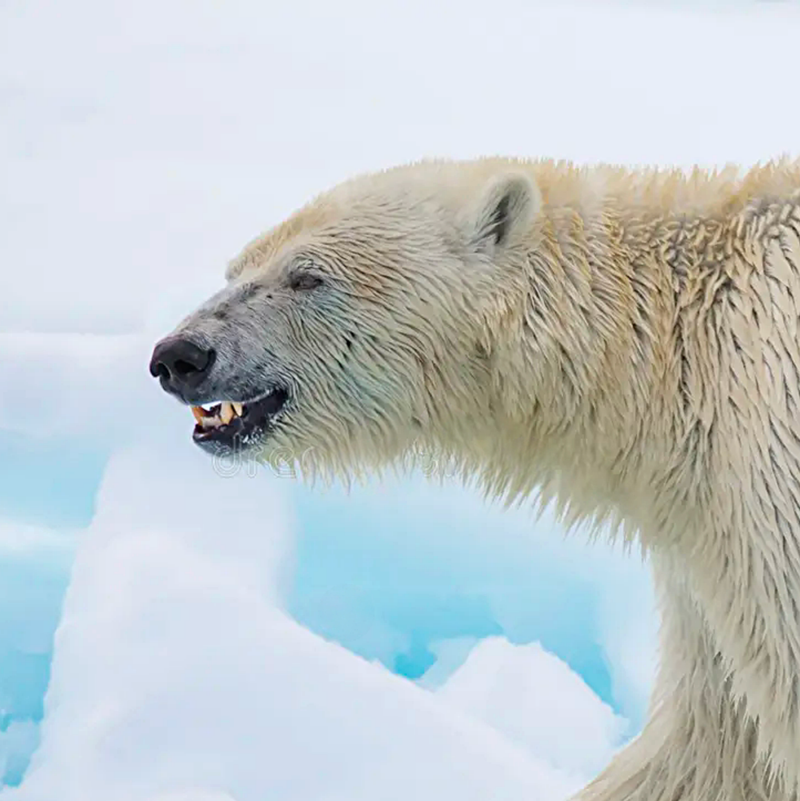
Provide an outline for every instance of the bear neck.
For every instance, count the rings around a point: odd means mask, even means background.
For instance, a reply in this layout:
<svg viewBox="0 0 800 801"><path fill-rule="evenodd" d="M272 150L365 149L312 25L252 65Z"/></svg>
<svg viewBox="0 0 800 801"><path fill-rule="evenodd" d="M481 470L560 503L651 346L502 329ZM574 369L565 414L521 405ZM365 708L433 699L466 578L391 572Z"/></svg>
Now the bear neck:
<svg viewBox="0 0 800 801"><path fill-rule="evenodd" d="M695 425L696 414L686 414L691 377L686 374L695 360L685 304L689 267L718 257L731 221L701 211L678 213L659 204L634 205L621 193L609 193L601 203L545 204L523 247L507 261L508 291L518 302L506 299L503 312L489 323L493 335L489 401L493 455L485 472L492 486L503 483L512 497L536 491L572 507L576 516L620 514L635 526L648 525L659 502L655 495L677 459L682 435Z"/></svg>

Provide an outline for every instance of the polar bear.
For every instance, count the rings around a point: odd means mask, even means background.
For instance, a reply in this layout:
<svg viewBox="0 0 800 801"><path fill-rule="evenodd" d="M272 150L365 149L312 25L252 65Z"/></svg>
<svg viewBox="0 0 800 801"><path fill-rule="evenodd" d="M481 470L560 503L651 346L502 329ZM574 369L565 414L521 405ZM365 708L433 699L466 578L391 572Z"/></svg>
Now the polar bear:
<svg viewBox="0 0 800 801"><path fill-rule="evenodd" d="M156 345L149 368L165 390L194 410L194 442L211 453L234 452L268 462L301 460L303 469L350 477L423 455L480 483L490 497L556 503L568 525L585 520L639 544L651 560L662 622L659 668L647 724L581 794L582 801L648 801L796 799L800 780L800 164L785 159L747 170L684 171L488 158L462 162L427 161L360 176L334 187L252 242L228 265L226 285Z"/></svg>

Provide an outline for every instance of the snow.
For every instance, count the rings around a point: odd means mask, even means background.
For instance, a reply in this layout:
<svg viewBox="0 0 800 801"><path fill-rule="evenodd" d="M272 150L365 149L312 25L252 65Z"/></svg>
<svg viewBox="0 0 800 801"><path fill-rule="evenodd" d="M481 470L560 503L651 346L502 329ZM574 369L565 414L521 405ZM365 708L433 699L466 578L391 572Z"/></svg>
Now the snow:
<svg viewBox="0 0 800 801"><path fill-rule="evenodd" d="M197 487L209 481L209 463L201 454L183 457L152 443L115 454L106 472L95 517L78 552L56 640L53 678L48 693L42 744L21 791L8 793L9 799L134 801L167 792L224 791L239 801L321 798L563 798L580 783L573 774L560 772L503 737L496 729L437 702L433 694L310 633L280 610L281 566L286 563L288 522L278 497L245 476L226 479L225 491L213 508L190 503Z"/></svg>
<svg viewBox="0 0 800 801"><path fill-rule="evenodd" d="M39 731L36 724L42 713L42 700L49 677L50 655L53 632L68 579L68 572L74 550L74 537L65 531L58 533L18 523L11 524L0 522L0 608L2 615L0 626L0 746L0 774L12 782L22 776L29 756L38 744Z"/></svg>
<svg viewBox="0 0 800 801"><path fill-rule="evenodd" d="M654 669L656 626L648 573L636 560L609 548L561 538L553 519L489 507L461 487L433 485L420 476L354 489L312 490L271 474L223 476L187 442L188 414L158 391L145 371L152 342L221 283L224 264L247 241L323 188L354 173L427 156L466 157L489 153L645 163L748 163L795 151L798 114L778 76L791 75L800 19L796 6L744 2L567 4L341 0L262 4L241 0L146 0L133 4L7 0L0 9L0 210L0 453L0 762L3 801L192 801L524 798L557 801L593 776L642 723Z"/></svg>
<svg viewBox="0 0 800 801"><path fill-rule="evenodd" d="M515 647L502 638L486 638L474 648L466 661L438 691L438 695L451 705L473 714L558 769L579 776L594 776L609 760L626 733L627 723L589 689L580 677L537 643ZM575 739L579 732L582 747L576 750Z"/></svg>

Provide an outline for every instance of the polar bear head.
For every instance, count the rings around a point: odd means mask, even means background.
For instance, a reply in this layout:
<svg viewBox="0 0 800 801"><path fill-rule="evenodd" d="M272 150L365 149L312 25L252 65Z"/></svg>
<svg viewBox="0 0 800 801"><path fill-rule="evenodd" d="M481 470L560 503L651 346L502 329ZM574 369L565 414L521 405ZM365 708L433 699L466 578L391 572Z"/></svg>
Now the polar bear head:
<svg viewBox="0 0 800 801"><path fill-rule="evenodd" d="M193 312L154 348L150 369L165 390L192 408L195 417L194 442L211 453L237 451L266 462L308 459L314 464L350 471L390 463L417 448L457 450L458 440L480 440L495 392L491 367L493 344L505 318L520 305L522 271L540 206L539 190L529 171L487 163L423 163L358 177L321 195L277 227L251 242L227 268L227 285Z"/></svg>

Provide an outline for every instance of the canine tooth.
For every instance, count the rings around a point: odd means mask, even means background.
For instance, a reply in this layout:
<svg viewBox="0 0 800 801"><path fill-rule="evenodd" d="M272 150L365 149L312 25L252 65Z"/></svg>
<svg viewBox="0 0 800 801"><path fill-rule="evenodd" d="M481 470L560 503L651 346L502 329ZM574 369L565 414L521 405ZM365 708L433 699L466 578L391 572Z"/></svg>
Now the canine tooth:
<svg viewBox="0 0 800 801"><path fill-rule="evenodd" d="M195 419L200 425L204 424L205 417L204 412L202 408L197 406L192 406L191 410Z"/></svg>
<svg viewBox="0 0 800 801"><path fill-rule="evenodd" d="M233 407L231 403L226 401L221 404L220 411L220 417L224 425L228 425L234 417L235 413Z"/></svg>
<svg viewBox="0 0 800 801"><path fill-rule="evenodd" d="M202 423L203 427L208 428L213 428L221 426L222 422L216 414L212 416L208 416L204 418Z"/></svg>
<svg viewBox="0 0 800 801"><path fill-rule="evenodd" d="M243 412L243 404L241 403L236 402L232 403L233 408L237 416L242 416Z"/></svg>

